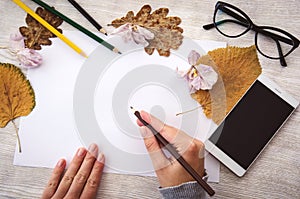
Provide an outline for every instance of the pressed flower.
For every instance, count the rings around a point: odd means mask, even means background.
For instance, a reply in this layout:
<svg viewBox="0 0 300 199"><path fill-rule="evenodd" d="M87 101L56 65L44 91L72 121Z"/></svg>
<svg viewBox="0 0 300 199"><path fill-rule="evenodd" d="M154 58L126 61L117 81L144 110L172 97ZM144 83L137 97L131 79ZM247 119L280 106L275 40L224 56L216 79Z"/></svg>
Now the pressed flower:
<svg viewBox="0 0 300 199"><path fill-rule="evenodd" d="M189 53L188 60L188 61L190 65L195 66L197 62L197 60L201 57L199 53L194 50L193 50Z"/></svg>
<svg viewBox="0 0 300 199"><path fill-rule="evenodd" d="M213 85L217 82L218 76L218 75L211 66L206 65L202 64L195 66L198 72L198 76L200 77L201 81L199 82L200 86L200 89L204 90L208 90L212 89ZM197 90L199 90L198 88Z"/></svg>
<svg viewBox="0 0 300 199"><path fill-rule="evenodd" d="M15 53L25 48L24 39L24 37L19 33L15 33L10 35L9 44L9 49L10 51Z"/></svg>
<svg viewBox="0 0 300 199"><path fill-rule="evenodd" d="M198 59L201 57L200 54L193 50L192 50L189 55L188 57L188 61L191 66L187 71L178 71L178 69L177 68L177 73L188 82L189 88L191 93L195 93L197 91L201 89L204 90L210 90L217 81L218 77L217 73L214 70L211 66L206 65L202 64L196 65Z"/></svg>
<svg viewBox="0 0 300 199"><path fill-rule="evenodd" d="M24 48L16 53L18 59L24 67L29 68L34 68L40 66L42 62L42 57L39 53L32 49Z"/></svg>
<svg viewBox="0 0 300 199"><path fill-rule="evenodd" d="M145 47L149 45L148 41L154 39L154 34L150 31L145 28L142 27L137 25L133 25L129 23L127 23L119 27L112 32L112 35L120 35L125 42L133 41L137 44L140 44L144 46Z"/></svg>
<svg viewBox="0 0 300 199"><path fill-rule="evenodd" d="M14 58L18 59L22 66L26 68L33 68L37 67L41 65L43 60L41 55L36 51L32 49L26 48L25 49L24 38L20 33L15 33L10 35L9 42L8 46L1 46L0 49L5 49L9 51Z"/></svg>

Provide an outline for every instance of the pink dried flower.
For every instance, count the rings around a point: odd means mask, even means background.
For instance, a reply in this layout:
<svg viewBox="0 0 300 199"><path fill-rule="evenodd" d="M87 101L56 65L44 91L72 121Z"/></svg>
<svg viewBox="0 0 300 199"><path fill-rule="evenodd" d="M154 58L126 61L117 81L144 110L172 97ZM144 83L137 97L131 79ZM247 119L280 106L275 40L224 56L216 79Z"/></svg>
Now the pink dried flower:
<svg viewBox="0 0 300 199"><path fill-rule="evenodd" d="M193 50L189 53L188 60L189 64L195 66L199 58L201 57L199 53L194 50Z"/></svg>
<svg viewBox="0 0 300 199"><path fill-rule="evenodd" d="M217 73L215 72L211 66L209 66L202 64L196 65L197 61L200 57L200 54L193 50L194 51L191 51L188 57L188 60L191 65L191 67L186 71L178 71L178 69L177 68L177 73L188 82L189 88L191 93L195 93L197 91L201 89L204 90L210 90L217 81L218 77Z"/></svg>
<svg viewBox="0 0 300 199"><path fill-rule="evenodd" d="M9 40L9 44L8 46L0 47L2 49L6 49L15 57L20 61L23 67L28 68L33 68L37 67L41 65L43 60L42 61L42 56L36 51L32 49L26 48L25 47L24 38L18 31L17 33L11 34Z"/></svg>
<svg viewBox="0 0 300 199"><path fill-rule="evenodd" d="M17 52L25 48L24 39L24 37L19 33L15 33L10 35L9 44L9 48L11 51L16 53Z"/></svg>
<svg viewBox="0 0 300 199"><path fill-rule="evenodd" d="M112 32L112 35L120 35L125 42L132 41L133 41L137 44L140 44L144 46L145 47L149 45L148 40L150 40L154 39L154 34L150 31L145 28L142 27L137 25L133 25L129 23L127 23L119 27Z"/></svg>
<svg viewBox="0 0 300 199"><path fill-rule="evenodd" d="M21 63L21 64L27 68L34 68L40 66L42 62L42 57L39 53L32 49L24 48L16 53L18 59Z"/></svg>

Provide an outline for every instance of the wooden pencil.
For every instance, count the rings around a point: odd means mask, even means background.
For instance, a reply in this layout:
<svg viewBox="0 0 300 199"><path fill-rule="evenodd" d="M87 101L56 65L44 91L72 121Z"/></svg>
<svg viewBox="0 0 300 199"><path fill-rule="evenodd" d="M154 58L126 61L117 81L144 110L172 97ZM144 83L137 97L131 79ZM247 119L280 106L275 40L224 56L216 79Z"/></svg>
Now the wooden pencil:
<svg viewBox="0 0 300 199"><path fill-rule="evenodd" d="M102 45L116 53L122 54L121 53L116 47L115 47L109 43L105 41L85 28L80 25L66 16L61 13L52 7L40 0L31 0L33 1L39 5L43 7L50 12L58 16L63 19L63 20L79 30Z"/></svg>
<svg viewBox="0 0 300 199"><path fill-rule="evenodd" d="M37 14L21 1L19 0L13 0L13 2L17 4L19 6L30 15L46 28L68 45L78 53L85 57L87 57L87 56L79 47L66 37L57 30L41 17Z"/></svg>
<svg viewBox="0 0 300 199"><path fill-rule="evenodd" d="M67 0L85 17L99 32L100 32L106 35L107 35L107 32L106 31L95 19L74 0Z"/></svg>
<svg viewBox="0 0 300 199"><path fill-rule="evenodd" d="M155 130L153 126L148 123L144 120L142 118L139 112L133 109L133 107L129 107L133 110L135 116L141 121L143 125L150 129L157 140L159 142L167 149L170 153L183 167L203 188L210 196L212 196L216 193L215 192L202 178L186 161L179 153L176 148L165 139L159 132Z"/></svg>

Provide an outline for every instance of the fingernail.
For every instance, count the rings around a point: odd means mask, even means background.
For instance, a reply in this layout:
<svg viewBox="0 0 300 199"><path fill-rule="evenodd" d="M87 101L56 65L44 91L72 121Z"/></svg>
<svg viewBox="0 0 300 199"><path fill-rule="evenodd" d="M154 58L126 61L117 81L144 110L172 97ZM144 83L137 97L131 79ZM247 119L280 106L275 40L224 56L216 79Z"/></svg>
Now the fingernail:
<svg viewBox="0 0 300 199"><path fill-rule="evenodd" d="M92 153L96 151L97 147L97 145L93 143L93 144L90 145L88 149L88 151Z"/></svg>
<svg viewBox="0 0 300 199"><path fill-rule="evenodd" d="M100 152L98 155L97 160L99 162L104 163L104 154Z"/></svg>
<svg viewBox="0 0 300 199"><path fill-rule="evenodd" d="M77 155L78 156L83 156L85 154L86 150L84 148L80 148L79 150L78 148Z"/></svg>
<svg viewBox="0 0 300 199"><path fill-rule="evenodd" d="M58 161L56 166L58 167L62 167L63 166L65 162L64 159L62 159Z"/></svg>
<svg viewBox="0 0 300 199"><path fill-rule="evenodd" d="M97 145L93 143L93 144L90 145L88 149L89 153L93 156L94 156L96 160L98 153L98 146Z"/></svg>

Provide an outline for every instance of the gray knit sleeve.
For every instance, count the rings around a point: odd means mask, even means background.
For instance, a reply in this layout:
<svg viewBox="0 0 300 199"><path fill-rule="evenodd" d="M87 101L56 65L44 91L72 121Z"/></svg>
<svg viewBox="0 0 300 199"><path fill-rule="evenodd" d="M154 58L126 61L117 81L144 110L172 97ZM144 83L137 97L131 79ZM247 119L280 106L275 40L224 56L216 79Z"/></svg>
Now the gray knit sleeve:
<svg viewBox="0 0 300 199"><path fill-rule="evenodd" d="M204 189L195 181L191 182L187 182L177 186L163 188L159 188L159 191L162 195L164 199L204 199L208 198L205 196L207 196Z"/></svg>

